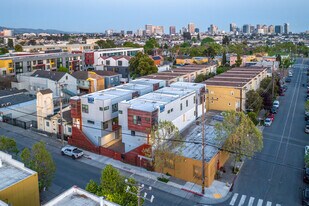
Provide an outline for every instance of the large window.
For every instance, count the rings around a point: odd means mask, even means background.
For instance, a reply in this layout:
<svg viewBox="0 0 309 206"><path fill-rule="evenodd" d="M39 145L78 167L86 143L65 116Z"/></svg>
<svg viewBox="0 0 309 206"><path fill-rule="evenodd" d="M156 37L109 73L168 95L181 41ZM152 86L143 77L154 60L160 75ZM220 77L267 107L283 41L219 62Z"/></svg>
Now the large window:
<svg viewBox="0 0 309 206"><path fill-rule="evenodd" d="M108 65L110 65L110 60L106 60L106 65L110 66Z"/></svg>
<svg viewBox="0 0 309 206"><path fill-rule="evenodd" d="M88 106L89 105L82 104L82 112L85 113L89 113Z"/></svg>
<svg viewBox="0 0 309 206"><path fill-rule="evenodd" d="M139 116L134 115L133 118L133 124L137 125L141 125L141 117Z"/></svg>
<svg viewBox="0 0 309 206"><path fill-rule="evenodd" d="M112 106L112 113L113 113L118 111L118 103L114 104Z"/></svg>
<svg viewBox="0 0 309 206"><path fill-rule="evenodd" d="M87 120L87 123L92 124L96 123L95 122L91 120Z"/></svg>
<svg viewBox="0 0 309 206"><path fill-rule="evenodd" d="M118 66L122 66L122 61L118 61Z"/></svg>
<svg viewBox="0 0 309 206"><path fill-rule="evenodd" d="M106 121L102 123L102 127L104 130L108 129L108 122Z"/></svg>
<svg viewBox="0 0 309 206"><path fill-rule="evenodd" d="M180 105L180 108L181 112L183 107L182 106L182 102Z"/></svg>

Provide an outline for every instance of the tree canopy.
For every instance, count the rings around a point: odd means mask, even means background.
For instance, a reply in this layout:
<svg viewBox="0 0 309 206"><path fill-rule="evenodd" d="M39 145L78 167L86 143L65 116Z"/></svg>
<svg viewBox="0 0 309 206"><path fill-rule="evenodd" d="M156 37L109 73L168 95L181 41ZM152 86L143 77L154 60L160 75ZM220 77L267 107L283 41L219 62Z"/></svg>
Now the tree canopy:
<svg viewBox="0 0 309 206"><path fill-rule="evenodd" d="M242 59L239 53L237 55L237 61L236 59L235 64L238 68L239 67L242 65Z"/></svg>
<svg viewBox="0 0 309 206"><path fill-rule="evenodd" d="M215 42L213 38L209 37L205 37L207 38L202 39L201 44L202 46L210 43L214 43Z"/></svg>
<svg viewBox="0 0 309 206"><path fill-rule="evenodd" d="M64 72L69 73L69 69L65 67L60 66L58 69L59 72Z"/></svg>
<svg viewBox="0 0 309 206"><path fill-rule="evenodd" d="M255 90L251 90L246 93L246 109L252 109L252 111L256 112L254 113L259 113L259 112L263 106L263 99L258 92L254 91Z"/></svg>
<svg viewBox="0 0 309 206"><path fill-rule="evenodd" d="M17 44L14 49L16 53L17 52L22 52L23 51L23 47L19 44Z"/></svg>
<svg viewBox="0 0 309 206"><path fill-rule="evenodd" d="M223 114L224 118L223 122L219 123L215 125L215 132L219 141L223 142L223 149L233 154L235 158L235 163L245 157L251 158L255 152L260 151L263 147L263 143L262 134L260 130L256 127L249 117L242 112L228 111Z"/></svg>
<svg viewBox="0 0 309 206"><path fill-rule="evenodd" d="M144 54L140 52L138 52L135 57L132 57L129 62L130 65L129 66L130 75L133 79L137 77L138 77L155 73L159 70L158 69L155 64L153 60L146 54Z"/></svg>
<svg viewBox="0 0 309 206"><path fill-rule="evenodd" d="M132 42L124 42L123 45L123 47L128 47L137 48L142 47L140 45Z"/></svg>
<svg viewBox="0 0 309 206"><path fill-rule="evenodd" d="M116 47L116 46L113 40L100 40L95 43L99 46L100 49L108 48L112 48Z"/></svg>
<svg viewBox="0 0 309 206"><path fill-rule="evenodd" d="M11 48L15 48L14 47L13 39L8 39L8 45L7 43L8 48L13 49Z"/></svg>
<svg viewBox="0 0 309 206"><path fill-rule="evenodd" d="M144 46L144 49L145 53L152 55L153 53L153 51L154 49L159 47L159 45L155 38L149 38L151 39L147 40Z"/></svg>
<svg viewBox="0 0 309 206"><path fill-rule="evenodd" d="M56 169L56 167L51 155L47 150L45 146L45 143L41 142L38 142L32 146L31 150L27 148L24 149L21 154L21 158L25 165L29 168L37 172L38 174L39 186L39 190L41 191L45 188L47 189L51 184L52 180L53 180Z"/></svg>
<svg viewBox="0 0 309 206"><path fill-rule="evenodd" d="M17 145L14 139L12 138L7 137L3 135L1 135L0 138L0 150L7 153L11 154L16 155L19 151L17 147Z"/></svg>
<svg viewBox="0 0 309 206"><path fill-rule="evenodd" d="M4 54L9 53L8 49L4 47L2 48L0 48L0 55Z"/></svg>
<svg viewBox="0 0 309 206"><path fill-rule="evenodd" d="M111 165L108 165L102 170L100 182L99 184L92 180L90 180L86 187L86 191L90 192L99 196L103 196L109 201L116 203L120 205L133 206L137 205L137 196L126 192L127 186L125 182L125 177L121 175L119 171ZM130 186L130 191L134 193L137 193L137 187L133 186ZM132 184L136 184L135 180L133 178L129 178L128 181ZM141 205L143 202L143 200L141 200Z"/></svg>

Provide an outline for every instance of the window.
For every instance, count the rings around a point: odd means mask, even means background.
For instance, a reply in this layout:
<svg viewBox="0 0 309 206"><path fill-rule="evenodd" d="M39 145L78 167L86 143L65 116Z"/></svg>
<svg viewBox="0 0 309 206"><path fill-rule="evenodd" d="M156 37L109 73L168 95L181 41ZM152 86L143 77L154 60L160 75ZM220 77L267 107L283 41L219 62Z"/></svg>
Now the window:
<svg viewBox="0 0 309 206"><path fill-rule="evenodd" d="M233 96L234 95L234 91L231 91L231 95Z"/></svg>
<svg viewBox="0 0 309 206"><path fill-rule="evenodd" d="M49 127L50 126L49 122L46 122L46 126Z"/></svg>
<svg viewBox="0 0 309 206"><path fill-rule="evenodd" d="M193 101L194 105L196 102L196 96L194 96Z"/></svg>
<svg viewBox="0 0 309 206"><path fill-rule="evenodd" d="M108 65L110 65L110 60L106 60L106 65L110 66Z"/></svg>
<svg viewBox="0 0 309 206"><path fill-rule="evenodd" d="M188 107L188 100L186 100L186 107Z"/></svg>
<svg viewBox="0 0 309 206"><path fill-rule="evenodd" d="M228 103L228 106L231 106L231 103Z"/></svg>
<svg viewBox="0 0 309 206"><path fill-rule="evenodd" d="M108 129L108 122L107 121L102 123L102 127L104 130Z"/></svg>
<svg viewBox="0 0 309 206"><path fill-rule="evenodd" d="M94 124L94 121L90 120L87 120L87 123L92 124Z"/></svg>
<svg viewBox="0 0 309 206"><path fill-rule="evenodd" d="M99 110L102 111L103 111L103 107L99 107Z"/></svg>
<svg viewBox="0 0 309 206"><path fill-rule="evenodd" d="M85 113L89 113L88 106L89 105L82 104L82 112Z"/></svg>
<svg viewBox="0 0 309 206"><path fill-rule="evenodd" d="M68 127L68 132L71 133L72 132L72 128L70 127Z"/></svg>
<svg viewBox="0 0 309 206"><path fill-rule="evenodd" d="M169 109L167 113L168 113L169 115L170 111Z"/></svg>
<svg viewBox="0 0 309 206"><path fill-rule="evenodd" d="M137 122L137 116L134 115L133 118L133 124L135 124L136 126Z"/></svg>
<svg viewBox="0 0 309 206"><path fill-rule="evenodd" d="M148 124L150 122L150 118L147 118L146 116L145 120Z"/></svg>
<svg viewBox="0 0 309 206"><path fill-rule="evenodd" d="M104 107L104 111L109 110L109 106L105 106L107 107Z"/></svg>
<svg viewBox="0 0 309 206"><path fill-rule="evenodd" d="M193 176L198 179L201 179L202 177L202 168L198 166L193 165Z"/></svg>
<svg viewBox="0 0 309 206"><path fill-rule="evenodd" d="M182 102L180 105L180 109L182 112Z"/></svg>
<svg viewBox="0 0 309 206"><path fill-rule="evenodd" d="M123 114L122 110L117 111L120 113L118 114Z"/></svg>
<svg viewBox="0 0 309 206"><path fill-rule="evenodd" d="M211 101L212 105L214 102L215 101Z"/></svg>
<svg viewBox="0 0 309 206"><path fill-rule="evenodd" d="M36 65L36 61L33 61L33 65Z"/></svg>
<svg viewBox="0 0 309 206"><path fill-rule="evenodd" d="M68 75L66 75L66 80L68 80Z"/></svg>
<svg viewBox="0 0 309 206"><path fill-rule="evenodd" d="M118 61L118 66L122 66L122 61Z"/></svg>
<svg viewBox="0 0 309 206"><path fill-rule="evenodd" d="M131 135L134 136L135 136L135 131L131 131Z"/></svg>
<svg viewBox="0 0 309 206"><path fill-rule="evenodd" d="M114 104L112 106L112 113L113 113L118 111L118 103Z"/></svg>
<svg viewBox="0 0 309 206"><path fill-rule="evenodd" d="M173 112L173 108L172 107L171 112Z"/></svg>
<svg viewBox="0 0 309 206"><path fill-rule="evenodd" d="M50 63L50 60L48 59L47 58L46 63Z"/></svg>
<svg viewBox="0 0 309 206"><path fill-rule="evenodd" d="M141 125L141 117L139 116L137 116L137 124L140 125Z"/></svg>

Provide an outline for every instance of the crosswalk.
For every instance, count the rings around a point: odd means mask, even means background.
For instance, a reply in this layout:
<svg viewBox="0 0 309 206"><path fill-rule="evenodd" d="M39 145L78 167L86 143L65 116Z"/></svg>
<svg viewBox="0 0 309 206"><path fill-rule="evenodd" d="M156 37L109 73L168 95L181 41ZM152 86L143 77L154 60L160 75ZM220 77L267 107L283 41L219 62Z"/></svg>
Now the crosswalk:
<svg viewBox="0 0 309 206"><path fill-rule="evenodd" d="M245 195L241 195L237 193L234 193L234 194L230 201L229 205L232 206L281 206L281 204L279 204L273 203L269 201L265 201L261 199L253 197L249 197Z"/></svg>

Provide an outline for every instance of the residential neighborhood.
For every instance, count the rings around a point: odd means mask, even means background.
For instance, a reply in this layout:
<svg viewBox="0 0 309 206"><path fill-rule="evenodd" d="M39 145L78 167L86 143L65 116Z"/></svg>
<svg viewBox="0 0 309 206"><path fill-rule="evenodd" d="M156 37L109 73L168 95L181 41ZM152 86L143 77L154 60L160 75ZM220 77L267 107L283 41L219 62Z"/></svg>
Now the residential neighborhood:
<svg viewBox="0 0 309 206"><path fill-rule="evenodd" d="M83 2L78 0L72 4L63 1L68 16L63 17L44 14L34 1L28 3L37 11L23 18L19 3L4 3L8 11L13 12L15 7L19 25L10 20L0 20L0 206L70 205L129 206L141 205L184 206L200 205L211 206L288 206L309 205L309 29L306 23L295 22L293 18L306 19L306 12L301 8L302 13L291 13L288 18L279 17L279 5L270 2L268 6L276 16L254 18L232 5L210 1L209 6L204 2L193 1L183 5L165 1L162 9L147 2L120 2ZM257 12L258 1L253 1L252 6L239 4L244 11ZM76 15L76 11L80 11L92 5L91 16ZM224 12L221 17L217 15L228 7L235 10L239 18L230 12ZM41 3L44 8L48 6L55 10L55 2L47 1ZM177 9L185 15L175 18ZM158 20L151 19L149 14L158 15ZM202 7L208 8L206 14L202 14ZM151 7L155 13L144 12ZM303 3L302 7L307 8L308 3ZM135 15L140 12L139 20ZM114 8L119 7L119 14ZM218 17L209 18L211 14ZM69 14L77 20L70 19Z"/></svg>

